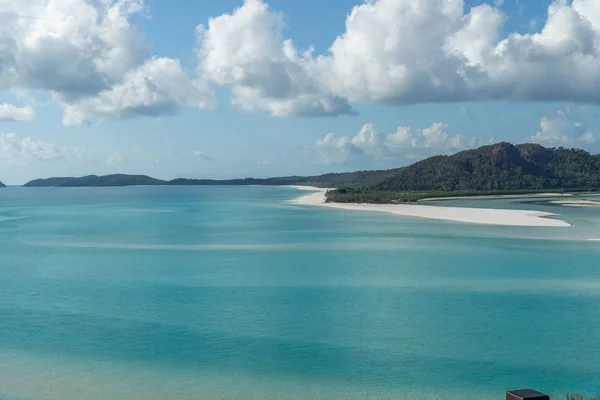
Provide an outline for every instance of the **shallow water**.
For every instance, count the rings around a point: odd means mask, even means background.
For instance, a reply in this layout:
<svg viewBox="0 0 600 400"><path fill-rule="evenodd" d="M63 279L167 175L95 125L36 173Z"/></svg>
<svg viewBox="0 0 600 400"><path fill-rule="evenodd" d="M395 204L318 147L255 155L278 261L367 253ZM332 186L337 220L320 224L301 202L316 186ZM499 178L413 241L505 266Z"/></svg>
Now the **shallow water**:
<svg viewBox="0 0 600 400"><path fill-rule="evenodd" d="M569 391L595 393L600 386L600 243L583 240L600 236L600 209L520 204L515 200L466 200L442 202L435 205L533 209L561 213L560 218L574 224L572 228L530 228L485 226L288 205L284 200L303 194L288 188L235 187L142 187L134 188L11 188L0 191L0 399L272 399L457 398L500 399L508 389L531 387L557 395Z"/></svg>

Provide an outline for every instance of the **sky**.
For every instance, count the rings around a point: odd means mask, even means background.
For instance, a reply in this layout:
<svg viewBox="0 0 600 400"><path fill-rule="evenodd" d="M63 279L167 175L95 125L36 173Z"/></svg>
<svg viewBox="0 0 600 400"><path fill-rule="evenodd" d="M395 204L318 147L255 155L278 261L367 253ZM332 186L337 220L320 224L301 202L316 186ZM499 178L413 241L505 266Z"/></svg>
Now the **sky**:
<svg viewBox="0 0 600 400"><path fill-rule="evenodd" d="M502 141L582 148L594 153L600 152L600 2L596 0L332 0L30 0L26 1L0 0L0 180L7 184L21 184L40 177L119 173L146 174L163 179L261 177L400 167L435 154L445 154Z"/></svg>

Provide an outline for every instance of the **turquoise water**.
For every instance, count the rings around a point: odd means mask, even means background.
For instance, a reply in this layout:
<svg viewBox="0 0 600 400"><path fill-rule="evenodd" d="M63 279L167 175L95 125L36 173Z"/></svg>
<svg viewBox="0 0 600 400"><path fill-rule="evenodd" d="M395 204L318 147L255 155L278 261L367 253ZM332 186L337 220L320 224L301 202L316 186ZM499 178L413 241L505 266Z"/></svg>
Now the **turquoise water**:
<svg viewBox="0 0 600 400"><path fill-rule="evenodd" d="M394 399L503 398L505 390L530 387L557 395L570 391L594 393L600 388L600 243L581 240L600 236L600 209L517 204L515 200L444 202L448 205L528 208L555 212L576 226L569 228L494 227L287 205L284 201L303 193L287 188L243 187L142 187L53 189L11 188L0 191L0 398L12 400L71 399Z"/></svg>

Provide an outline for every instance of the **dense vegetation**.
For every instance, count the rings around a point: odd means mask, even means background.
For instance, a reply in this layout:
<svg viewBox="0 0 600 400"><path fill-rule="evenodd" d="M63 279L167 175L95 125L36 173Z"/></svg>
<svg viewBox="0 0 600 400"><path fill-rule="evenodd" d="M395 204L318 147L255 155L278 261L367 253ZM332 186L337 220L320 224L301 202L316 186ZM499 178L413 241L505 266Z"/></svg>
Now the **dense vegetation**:
<svg viewBox="0 0 600 400"><path fill-rule="evenodd" d="M322 187L349 187L356 188L368 184L375 184L388 177L392 176L398 171L398 170L376 171L362 171L347 173L333 173L317 176L310 176L306 177L300 176L278 177L262 179L252 178L224 180L198 179L185 179L181 178L170 181L165 184L170 185L271 185L275 186L290 185L300 185Z"/></svg>
<svg viewBox="0 0 600 400"><path fill-rule="evenodd" d="M367 188L360 188L356 189L354 188L344 187L336 190L328 191L326 194L326 198L328 202L342 203L374 203L379 204L403 202L401 193L390 191L378 191Z"/></svg>
<svg viewBox="0 0 600 400"><path fill-rule="evenodd" d="M58 187L77 187L100 186L125 186L148 185L161 185L165 183L165 181L160 180L143 175L134 175L115 174L103 176L91 175L78 178L71 177L40 179L35 180L27 183L23 186L30 187L47 187L51 186Z"/></svg>
<svg viewBox="0 0 600 400"><path fill-rule="evenodd" d="M51 177L53 178L41 179L37 179L29 182L24 185L26 187L41 187L60 186L64 182L78 179L74 177Z"/></svg>
<svg viewBox="0 0 600 400"><path fill-rule="evenodd" d="M262 179L252 178L223 180L178 178L170 181L165 181L138 175L116 175L100 176L92 175L80 178L70 177L56 177L44 179L38 179L28 182L23 186L30 187L63 187L86 186L117 186L140 185L169 185L192 186L215 185L270 185L274 186L291 185L301 185L323 187L359 187L366 184L374 184L385 178L391 176L399 170L389 170L387 171L363 171L348 173L339 173L305 177L301 176L279 177Z"/></svg>
<svg viewBox="0 0 600 400"><path fill-rule="evenodd" d="M193 186L218 185L292 185L306 178L302 177L284 177L280 178L274 178L262 179L252 178L236 179L224 180L202 179L191 179L179 178L166 182L166 185Z"/></svg>
<svg viewBox="0 0 600 400"><path fill-rule="evenodd" d="M513 145L508 143L500 143L458 153L451 156L435 156L398 170L395 174L382 180L378 183L355 188L342 188L328 193L328 200L338 202L376 202L413 201L425 198L453 195L463 196L489 194L522 194L520 193L596 190L600 189L600 155L592 155L582 150L561 148L551 149L534 144Z"/></svg>
<svg viewBox="0 0 600 400"><path fill-rule="evenodd" d="M600 155L593 156L582 150L561 148L551 149L532 144L514 145L507 143L500 143L471 150L463 151L451 156L438 156L429 158L402 169L395 175L375 185L375 190L412 191L452 191L531 190L577 188L600 188Z"/></svg>
<svg viewBox="0 0 600 400"><path fill-rule="evenodd" d="M349 188L340 188L340 189L329 191L326 196L328 202L347 203L405 203L419 201L427 199L435 200L450 197L498 196L504 196L521 195L541 193L566 193L589 192L595 192L599 190L595 189L567 189L553 190L535 189L479 191L428 192L427 191L421 192L416 191L412 192L379 191L368 188L361 188L357 189Z"/></svg>

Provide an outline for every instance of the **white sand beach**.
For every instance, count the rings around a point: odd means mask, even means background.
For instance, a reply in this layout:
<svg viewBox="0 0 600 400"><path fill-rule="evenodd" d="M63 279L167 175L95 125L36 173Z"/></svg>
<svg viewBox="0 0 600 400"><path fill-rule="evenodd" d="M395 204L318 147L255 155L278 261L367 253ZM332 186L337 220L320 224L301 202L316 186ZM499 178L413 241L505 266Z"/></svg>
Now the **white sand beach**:
<svg viewBox="0 0 600 400"><path fill-rule="evenodd" d="M532 198L542 198L565 197L570 197L574 195L571 193L532 193L528 194L501 195L491 195L469 196L455 196L441 197L429 198L418 200L421 202L431 202L449 200L463 200L486 199L509 199Z"/></svg>
<svg viewBox="0 0 600 400"><path fill-rule="evenodd" d="M346 210L381 212L404 216L433 219L475 224L482 224L504 226L556 227L568 227L572 225L562 220L547 218L558 214L537 211L521 210L491 209L437 206L405 204L369 204L347 203L325 203L325 194L327 189L305 186L288 186L301 190L314 192L289 201L291 204L326 207L335 209Z"/></svg>
<svg viewBox="0 0 600 400"><path fill-rule="evenodd" d="M326 191L331 190L335 190L331 188L322 188L311 186L291 185L286 185L281 187L291 188L303 191L309 191L314 192L316 191L325 193Z"/></svg>
<svg viewBox="0 0 600 400"><path fill-rule="evenodd" d="M565 206L576 207L596 207L600 206L600 201L580 199L574 199L570 200L552 200L547 203Z"/></svg>

